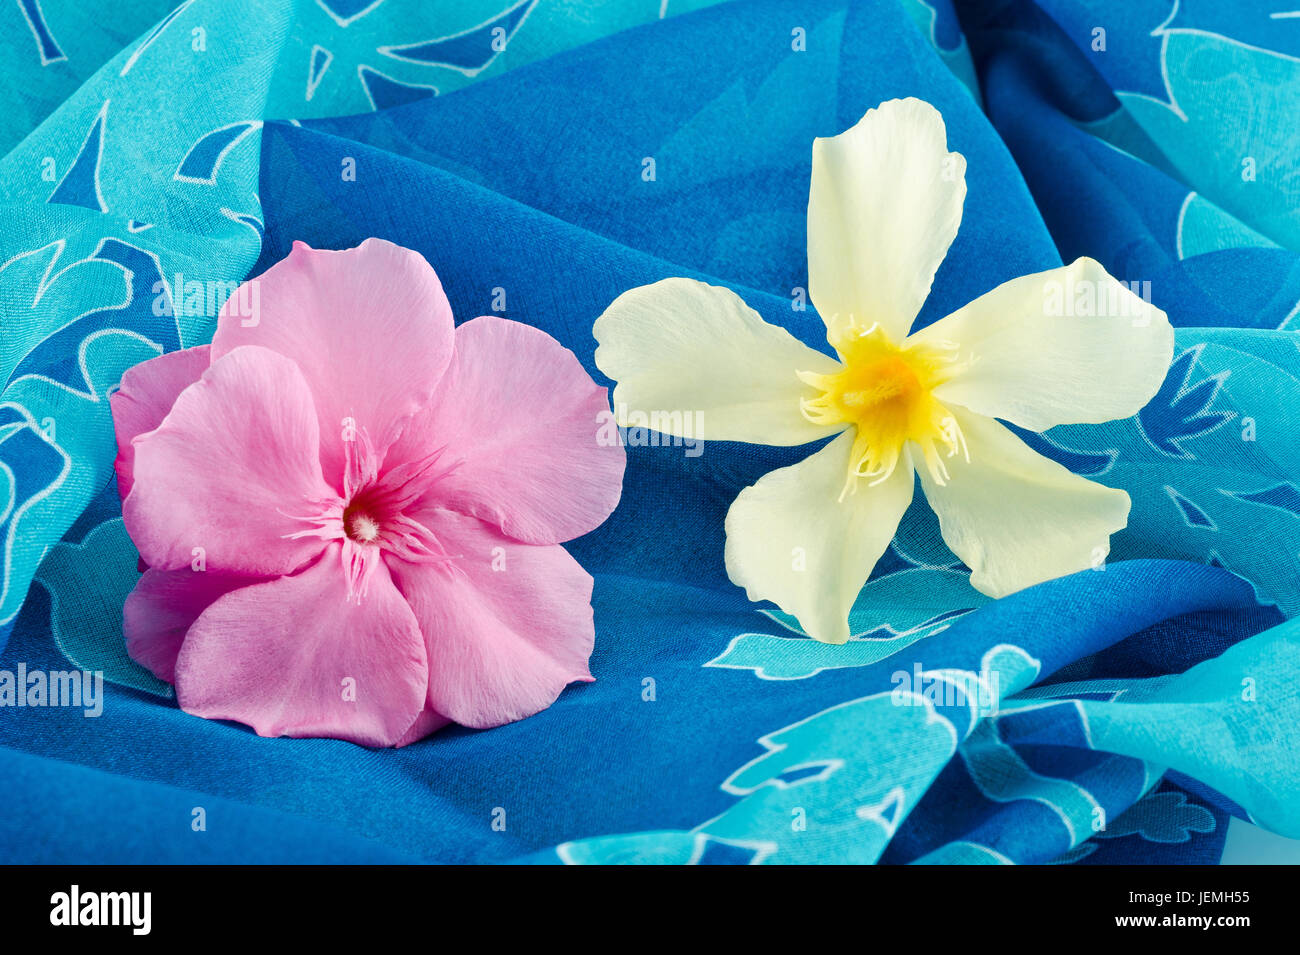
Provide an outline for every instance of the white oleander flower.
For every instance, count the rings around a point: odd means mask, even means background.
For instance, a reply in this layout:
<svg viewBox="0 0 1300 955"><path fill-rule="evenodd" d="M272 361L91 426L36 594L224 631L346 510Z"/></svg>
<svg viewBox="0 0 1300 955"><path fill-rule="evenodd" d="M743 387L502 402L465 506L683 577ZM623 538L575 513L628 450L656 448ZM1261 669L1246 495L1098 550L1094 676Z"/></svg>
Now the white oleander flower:
<svg viewBox="0 0 1300 955"><path fill-rule="evenodd" d="M812 638L837 644L849 639L848 612L912 500L916 472L948 546L972 570L971 585L995 598L1094 565L1109 552L1109 536L1127 525L1128 494L1085 479L1032 450L995 418L1036 432L1067 423L1094 423L1132 416L1156 394L1172 358L1173 332L1165 313L1145 302L1091 259L1006 282L930 326L908 334L959 226L966 189L964 156L947 150L944 120L933 106L916 99L886 101L841 136L814 140L808 223L809 291L839 360L812 349L761 317L730 290L678 277L630 290L616 299L595 323L596 364L617 383L613 402L623 426L629 413L689 408L709 439L791 446L839 435L798 464L771 472L740 494L727 514L725 559L729 575L754 600L770 600L795 617ZM681 421L682 414L658 414L650 420Z"/></svg>

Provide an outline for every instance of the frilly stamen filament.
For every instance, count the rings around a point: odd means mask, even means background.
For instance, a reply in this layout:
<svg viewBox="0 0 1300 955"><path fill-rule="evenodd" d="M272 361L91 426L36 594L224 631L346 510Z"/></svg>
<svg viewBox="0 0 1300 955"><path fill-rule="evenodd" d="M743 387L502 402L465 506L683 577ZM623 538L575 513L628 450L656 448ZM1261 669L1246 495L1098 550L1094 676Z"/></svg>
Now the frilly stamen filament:
<svg viewBox="0 0 1300 955"><path fill-rule="evenodd" d="M453 472L462 462L445 460L442 450L381 475L380 460L364 429L354 429L344 441L344 495L310 502L306 514L279 513L307 525L300 530L282 536L288 539L315 538L342 542L341 561L347 585L347 601L359 603L364 599L369 581L385 551L408 563L437 564L451 574L464 573L454 566L458 556L449 554L429 528L405 513L437 480Z"/></svg>
<svg viewBox="0 0 1300 955"><path fill-rule="evenodd" d="M970 461L966 440L953 414L933 396L933 389L973 363L960 358L960 347L954 342L895 344L878 324L863 328L850 322L840 326L832 340L841 360L841 370L831 374L798 371L799 379L821 393L817 397L800 399L801 414L812 423L825 426L848 425L856 428L848 472L839 500L856 491L858 480L866 479L870 487L886 481L896 469L909 443L916 445L932 478L942 487L951 477L944 458L959 455Z"/></svg>

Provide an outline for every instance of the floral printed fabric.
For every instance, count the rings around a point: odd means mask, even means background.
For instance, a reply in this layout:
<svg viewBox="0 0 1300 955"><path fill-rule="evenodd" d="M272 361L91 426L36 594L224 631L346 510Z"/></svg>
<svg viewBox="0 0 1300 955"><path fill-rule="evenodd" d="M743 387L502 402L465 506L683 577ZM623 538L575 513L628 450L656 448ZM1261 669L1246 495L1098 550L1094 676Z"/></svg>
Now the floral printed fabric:
<svg viewBox="0 0 1300 955"><path fill-rule="evenodd" d="M1300 631L1300 482L1296 126L1300 39L1267 4L996 2L641 2L605 5L595 21L556 0L439 3L239 0L94 5L28 0L0 8L0 45L13 69L3 95L0 257L0 479L5 485L2 673L102 670L106 680L99 717L73 707L0 705L0 764L9 796L0 841L5 861L1063 862L1217 861L1231 815L1300 837ZM921 328L1003 281L1088 255L1168 314L1177 331L1173 366L1162 390L1135 418L1020 436L1076 473L1129 492L1134 511L1105 565L994 602L970 588L919 494L854 607L846 646L819 645L781 612L748 602L723 571L723 515L742 487L816 449L704 444L630 428L623 500L607 524L568 547L595 578L595 683L568 689L547 712L500 730L449 729L399 751L372 751L334 740L271 739L179 712L166 686L125 657L120 610L139 573L117 504L108 396L125 370L159 353L209 342L219 306L236 283L284 258L294 240L341 250L376 235L421 252L438 272L456 316L496 314L543 329L573 351L599 383L591 321L624 290L679 274L726 286L808 345L823 349L823 324L808 304L804 225L812 138L842 132L880 101L909 95L937 106L971 185L961 228L917 323ZM196 839L190 824L195 806L224 821Z"/></svg>

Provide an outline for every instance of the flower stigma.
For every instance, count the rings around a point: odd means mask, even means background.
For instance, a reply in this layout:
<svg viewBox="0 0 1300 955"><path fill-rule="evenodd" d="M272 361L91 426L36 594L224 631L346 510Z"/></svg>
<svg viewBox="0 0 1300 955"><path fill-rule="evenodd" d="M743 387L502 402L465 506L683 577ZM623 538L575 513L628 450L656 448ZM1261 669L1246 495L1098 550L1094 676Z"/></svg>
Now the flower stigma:
<svg viewBox="0 0 1300 955"><path fill-rule="evenodd" d="M380 526L373 518L365 514L351 514L345 522L348 537L359 543L373 544L379 537Z"/></svg>

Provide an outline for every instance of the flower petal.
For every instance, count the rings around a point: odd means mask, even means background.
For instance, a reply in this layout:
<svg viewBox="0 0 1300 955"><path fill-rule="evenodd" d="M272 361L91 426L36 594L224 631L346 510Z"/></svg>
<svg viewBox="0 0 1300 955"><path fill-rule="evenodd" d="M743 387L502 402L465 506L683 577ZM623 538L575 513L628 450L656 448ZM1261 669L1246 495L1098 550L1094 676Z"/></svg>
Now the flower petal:
<svg viewBox="0 0 1300 955"><path fill-rule="evenodd" d="M956 456L946 459L950 477L945 486L937 486L925 468L919 472L926 497L939 519L942 536L952 551L972 570L971 583L978 591L997 598L1032 585L1098 565L1109 551L1109 535L1125 527L1130 505L1127 493L1084 479L1036 452L995 420L954 407L952 411L965 439L971 461Z"/></svg>
<svg viewBox="0 0 1300 955"><path fill-rule="evenodd" d="M343 435L350 422L367 433L371 445L381 454L397 436L405 420L429 402L454 350L452 313L437 276L419 253L373 237L347 251L316 250L296 241L290 255L255 279L256 296L237 292L229 302L255 302L252 319L233 307L222 309L212 347L214 361L241 345L259 345L276 351L295 361L309 384L320 422L320 453L325 479L341 490L345 457Z"/></svg>
<svg viewBox="0 0 1300 955"><path fill-rule="evenodd" d="M569 682L591 680L588 664L594 641L591 577L559 545L537 546L514 542L481 521L446 510L430 510L411 515L431 530L455 560L449 565L414 564L390 558L392 578L411 605L427 643L429 662L428 705L460 724L478 728L497 726L530 716L550 706Z"/></svg>
<svg viewBox="0 0 1300 955"><path fill-rule="evenodd" d="M373 747L391 746L403 738L424 709L428 662L419 628L412 611L395 587L382 561L378 561L363 602L349 602L341 561L341 544L331 542L320 559L297 574L241 588L217 600L192 625L176 664L176 692L182 710L209 719L231 719L250 725L260 736L334 737Z"/></svg>
<svg viewBox="0 0 1300 955"><path fill-rule="evenodd" d="M268 349L244 347L216 361L195 384L184 390L159 428L135 438L134 485L122 508L126 528L148 566L164 570L181 570L201 555L209 571L272 577L295 570L320 552L320 539L289 540L285 536L303 530L304 524L295 518L310 511L312 503L334 495L322 479L318 455L318 427L307 384L292 361Z"/></svg>
<svg viewBox="0 0 1300 955"><path fill-rule="evenodd" d="M800 463L771 472L740 494L727 513L725 559L729 576L754 601L769 600L797 618L808 636L827 643L844 643L849 638L848 613L879 558L887 548L914 492L913 468L906 452L891 475L876 487L859 480L855 490L842 496L856 431L850 430Z"/></svg>
<svg viewBox="0 0 1300 955"><path fill-rule="evenodd" d="M767 322L730 290L683 278L670 278L622 293L596 321L592 332L599 344L594 360L603 373L617 382L613 398L619 426L646 426L629 414L656 416L648 425L654 430L683 437L777 445L798 445L829 436L836 430L810 423L801 413L800 400L817 394L797 377L802 370L834 375L840 364L798 341L788 331Z"/></svg>
<svg viewBox="0 0 1300 955"><path fill-rule="evenodd" d="M118 448L115 464L120 497L124 500L130 492L134 477L134 438L156 428L170 410L181 391L198 380L211 363L210 346L205 345L162 354L129 369L123 374L119 388L109 396Z"/></svg>
<svg viewBox="0 0 1300 955"><path fill-rule="evenodd" d="M163 571L147 569L123 604L123 627L128 653L132 659L149 669L158 678L170 683L175 681L174 671L176 659L188 629L209 605L232 591L256 582L260 579L189 570Z"/></svg>
<svg viewBox="0 0 1300 955"><path fill-rule="evenodd" d="M479 317L457 328L455 355L431 405L412 419L385 459L384 468L400 477L403 464L414 465L434 452L439 453L428 494L436 503L494 524L509 536L529 543L552 544L578 537L601 525L619 501L626 454L615 433L611 441L600 426L610 411L605 390L591 379L572 352L540 329L496 317Z"/></svg>
<svg viewBox="0 0 1300 955"><path fill-rule="evenodd" d="M1070 265L1008 281L913 336L913 340L934 343L948 341L958 346L957 362L972 362L934 392L938 399L1036 431L1067 423L1096 423L1134 416L1158 391L1172 357L1174 333L1165 313L1142 300L1090 258L1080 258Z"/></svg>
<svg viewBox="0 0 1300 955"><path fill-rule="evenodd" d="M453 722L426 705L414 722L404 735L392 745L396 748L401 748L421 740L438 730Z"/></svg>
<svg viewBox="0 0 1300 955"><path fill-rule="evenodd" d="M854 127L835 137L814 139L808 218L809 295L827 325L832 343L852 323L863 329L878 323L893 340L903 339L929 293L936 272L959 229L966 190L964 156L947 150L945 125L939 111L924 101L911 98L887 101L868 112Z"/></svg>

